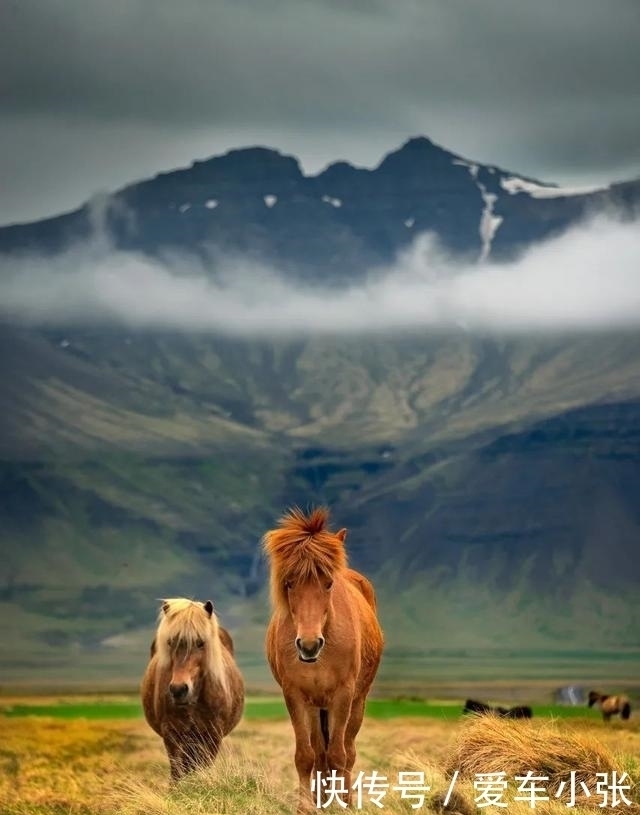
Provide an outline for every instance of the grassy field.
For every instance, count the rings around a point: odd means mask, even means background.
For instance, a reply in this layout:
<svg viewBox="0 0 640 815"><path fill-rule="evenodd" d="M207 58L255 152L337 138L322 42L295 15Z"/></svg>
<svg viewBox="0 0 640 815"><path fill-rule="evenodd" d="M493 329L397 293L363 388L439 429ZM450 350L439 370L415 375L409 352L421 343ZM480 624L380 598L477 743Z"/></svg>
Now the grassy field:
<svg viewBox="0 0 640 815"><path fill-rule="evenodd" d="M267 815L294 810L296 779L293 764L293 738L290 724L279 699L249 698L244 719L228 740L217 764L194 775L170 792L168 788L168 765L161 741L145 723L136 700L130 697L5 697L0 702L0 813L6 815L208 815L217 813ZM437 798L445 795L451 782L445 770L459 754L472 721L460 715L460 702L371 699L359 739L356 770L385 774L390 784L382 808L392 813L442 810ZM593 750L609 751L615 766L628 773L634 783L640 783L640 716L607 725L592 710L538 705L531 722L498 721L494 726L504 728L518 753L541 736L544 743L553 736L565 739L580 738L585 742L585 763ZM422 807L414 809L391 788L398 782L398 772L422 772L429 788ZM471 815L476 792L470 779L461 777L450 803L460 815ZM620 805L616 811L638 815L640 802L636 788L627 794L632 805ZM568 807L553 800L536 807L547 815L559 815ZM514 791L508 789L509 812L524 815L532 808L513 799ZM364 799L362 812L380 812L380 808ZM589 812L602 811L595 802Z"/></svg>
<svg viewBox="0 0 640 815"><path fill-rule="evenodd" d="M57 719L117 720L142 718L142 710L138 698L128 698L112 700L88 698L48 701L44 703L33 700L24 701L18 700L0 702L0 716L12 718L29 717L47 717ZM367 704L367 716L372 719L421 718L456 720L460 717L461 703L457 701L432 702L425 699L370 699ZM245 706L245 719L249 721L275 721L287 719L288 714L281 698L247 698ZM532 706L534 716L591 719L600 719L600 714L597 709L541 704Z"/></svg>

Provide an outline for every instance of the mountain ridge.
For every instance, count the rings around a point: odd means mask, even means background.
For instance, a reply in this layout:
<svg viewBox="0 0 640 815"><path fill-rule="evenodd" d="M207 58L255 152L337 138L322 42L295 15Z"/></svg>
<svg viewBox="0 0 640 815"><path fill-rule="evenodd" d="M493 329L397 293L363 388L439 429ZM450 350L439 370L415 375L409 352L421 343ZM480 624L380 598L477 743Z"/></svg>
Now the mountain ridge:
<svg viewBox="0 0 640 815"><path fill-rule="evenodd" d="M321 276L335 283L356 277L361 270L387 263L420 232L433 231L446 249L464 256L505 259L581 220L592 208L615 207L628 214L636 211L640 198L640 179L613 184L581 194L542 182L458 156L424 137L414 137L384 156L374 169L358 168L344 161L334 162L318 173L305 176L296 157L265 147L240 148L129 184L97 200L109 202L106 225L116 247L153 252L162 247L192 251L204 243L216 246L219 250L257 257L278 266L292 276ZM66 245L89 237L93 229L91 206L86 204L61 216L0 228L0 252L31 250L59 251ZM482 215L502 219L494 226L489 248ZM542 189L547 197L536 197ZM132 228L131 212L137 222ZM316 253L318 262L308 260Z"/></svg>

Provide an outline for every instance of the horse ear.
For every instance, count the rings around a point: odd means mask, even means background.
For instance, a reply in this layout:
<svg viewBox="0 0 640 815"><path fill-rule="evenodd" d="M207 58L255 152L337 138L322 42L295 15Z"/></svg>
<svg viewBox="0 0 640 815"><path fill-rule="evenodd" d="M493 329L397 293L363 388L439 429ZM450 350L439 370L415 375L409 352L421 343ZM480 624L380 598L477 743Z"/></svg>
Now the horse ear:
<svg viewBox="0 0 640 815"><path fill-rule="evenodd" d="M166 614L168 611L170 607L170 605L168 602L164 602L162 605L162 611Z"/></svg>
<svg viewBox="0 0 640 815"><path fill-rule="evenodd" d="M204 608L207 613L209 617L211 617L213 613L213 606L212 602L208 600L209 601L205 601Z"/></svg>
<svg viewBox="0 0 640 815"><path fill-rule="evenodd" d="M347 533L347 529L346 528L342 528L336 533L336 537L342 542L344 542L346 538Z"/></svg>

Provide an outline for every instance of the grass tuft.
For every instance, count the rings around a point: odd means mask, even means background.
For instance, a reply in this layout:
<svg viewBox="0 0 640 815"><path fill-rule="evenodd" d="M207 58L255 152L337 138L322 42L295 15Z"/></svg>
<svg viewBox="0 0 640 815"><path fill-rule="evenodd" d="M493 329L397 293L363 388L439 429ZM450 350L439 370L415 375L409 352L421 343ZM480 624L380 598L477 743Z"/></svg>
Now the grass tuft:
<svg viewBox="0 0 640 815"><path fill-rule="evenodd" d="M600 807L604 800L603 794L596 784L600 779L610 785L616 772L619 780L626 771L629 777L622 782L631 784L631 789L623 792L632 804L623 806L626 813L640 813L640 796L633 772L635 760L617 755L600 741L592 729L568 728L553 720L514 721L492 716L470 716L468 720L461 723L455 746L444 766L445 773L451 778L457 769L462 779L475 779L481 774L504 772L506 780L512 784L515 792L527 773L542 777L536 785L546 787L549 799L568 806L574 794L574 804L588 808ZM572 772L575 772L573 790L571 783ZM520 790L519 795L527 794L525 790Z"/></svg>
<svg viewBox="0 0 640 815"><path fill-rule="evenodd" d="M153 783L149 778L130 774L124 775L122 781L114 786L104 802L104 813L123 815L215 815L220 812L229 815L278 815L291 811L295 803L291 795L284 790L277 775L269 772L266 765L249 757L237 747L234 752L223 750L213 765L202 766L171 787L165 782L161 784Z"/></svg>

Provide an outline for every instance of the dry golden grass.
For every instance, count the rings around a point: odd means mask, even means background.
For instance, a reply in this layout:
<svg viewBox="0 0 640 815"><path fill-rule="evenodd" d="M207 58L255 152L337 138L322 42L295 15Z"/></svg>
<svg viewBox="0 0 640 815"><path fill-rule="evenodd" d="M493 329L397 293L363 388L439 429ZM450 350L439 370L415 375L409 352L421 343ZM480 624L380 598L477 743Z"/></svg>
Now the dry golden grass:
<svg viewBox="0 0 640 815"><path fill-rule="evenodd" d="M623 791L631 803L624 805L626 813L640 812L640 792L635 782L637 778L639 736L637 723L633 730L617 724L599 728L590 723L569 722L557 720L507 720L493 716L470 716L460 724L455 747L444 765L445 774L450 778L457 770L461 779L476 779L479 774L504 772L516 790L519 782L529 774L545 779L535 783L546 787L550 798L557 798L557 803L599 808L606 801L597 784L600 779L607 785L613 781L615 772L620 780L625 772L630 776L621 783L631 783L631 789ZM624 735L629 747L633 746L633 754L621 751L619 735Z"/></svg>
<svg viewBox="0 0 640 815"><path fill-rule="evenodd" d="M244 721L227 741L215 765L191 776L169 792L167 759L159 738L141 721L98 721L27 718L0 719L0 815L235 815L268 815L294 811L297 778L293 766L293 740L290 722ZM356 771L386 775L390 787L382 801L384 812L397 813L440 811L451 781L448 770L460 770L447 810L469 815L476 811L473 773L500 769L509 776L530 769L548 774L597 767L625 770L637 781L640 762L640 721L606 727L601 722L570 720L554 723L542 719L526 723L500 720L468 720L394 719L386 721L366 719L359 738ZM415 809L392 788L398 781L398 772L422 772L428 789L423 807ZM557 815L567 811L566 802L552 798L550 802L536 804L535 813ZM515 801L511 792L505 794L509 815L533 812L527 803ZM363 813L381 812L365 795ZM594 815L593 802L588 807L576 807L572 812ZM616 811L629 815L636 809L622 804ZM342 811L334 803L330 811ZM632 792L637 807L637 791Z"/></svg>

